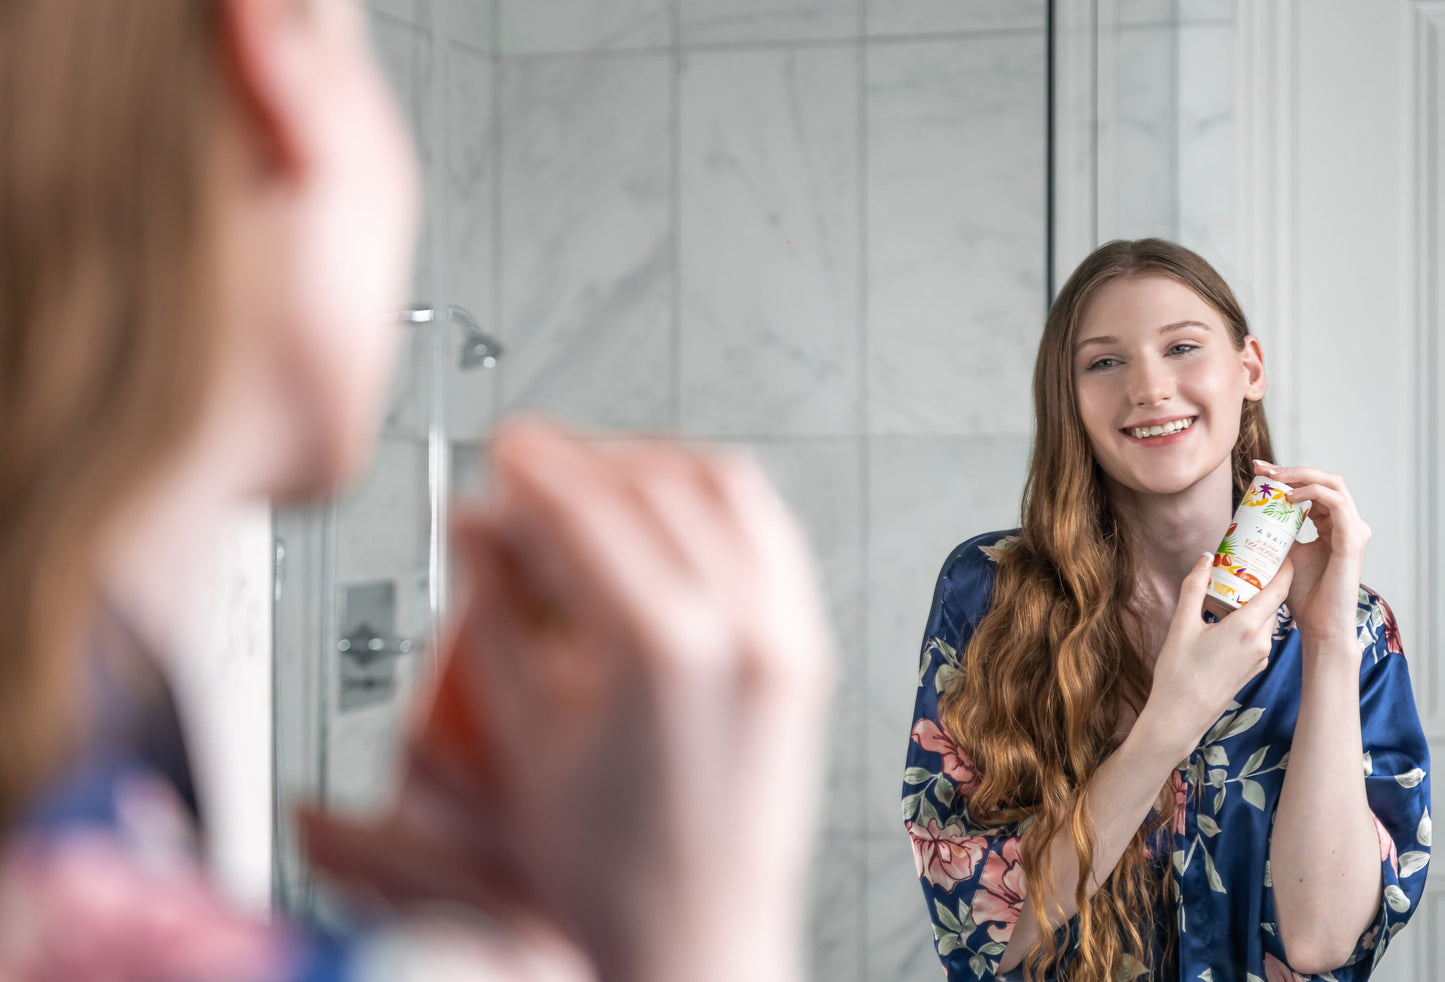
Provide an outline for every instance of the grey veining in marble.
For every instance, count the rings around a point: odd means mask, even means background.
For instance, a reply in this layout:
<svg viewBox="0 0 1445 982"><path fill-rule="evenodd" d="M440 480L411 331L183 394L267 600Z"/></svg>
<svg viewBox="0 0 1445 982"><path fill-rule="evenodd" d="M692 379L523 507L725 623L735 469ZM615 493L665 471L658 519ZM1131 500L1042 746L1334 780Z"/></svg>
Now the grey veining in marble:
<svg viewBox="0 0 1445 982"><path fill-rule="evenodd" d="M672 44L672 0L497 0L500 4L500 50L505 54L568 52L657 47Z"/></svg>
<svg viewBox="0 0 1445 982"><path fill-rule="evenodd" d="M957 544L982 532L1016 528L1029 448L1028 438L984 438L874 437L870 442L867 550L869 556L867 691L868 731L867 813L870 833L901 833L900 805L902 773L916 695L920 650L937 576L946 557Z"/></svg>
<svg viewBox="0 0 1445 982"><path fill-rule="evenodd" d="M497 0L445 0L445 20L447 37L452 41L461 43L481 52L492 52L494 48L493 28L494 24L494 8Z"/></svg>
<svg viewBox="0 0 1445 982"><path fill-rule="evenodd" d="M870 35L917 35L1003 29L1044 29L1046 22L1046 0L867 0L867 30Z"/></svg>
<svg viewBox="0 0 1445 982"><path fill-rule="evenodd" d="M385 13L374 13L371 19L373 41L377 58L400 103L404 116L411 125L414 143L422 162L430 160L434 144L434 113L431 101L431 89L435 67L433 36L429 28Z"/></svg>
<svg viewBox="0 0 1445 982"><path fill-rule="evenodd" d="M870 433L1029 433L1032 363L1045 312L1045 178L1044 174L1045 50L1043 36L988 35L972 38L875 46L869 51L868 104L868 425Z"/></svg>
<svg viewBox="0 0 1445 982"><path fill-rule="evenodd" d="M859 428L859 166L858 55L852 48L688 53L681 74L680 246L682 295L680 369L681 423L684 432L701 435L802 435L856 433Z"/></svg>
<svg viewBox="0 0 1445 982"><path fill-rule="evenodd" d="M858 0L678 0L679 29L681 44L837 39L857 37L861 27L861 12Z"/></svg>
<svg viewBox="0 0 1445 982"><path fill-rule="evenodd" d="M443 181L447 204L443 211L446 228L440 303L461 305L473 314L486 331L495 335L494 225L497 170L495 158L494 67L492 60L464 45L452 43L445 56L446 88L447 150ZM443 326L447 395L446 429L451 439L477 439L485 433L493 418L496 389L496 370L478 368L462 369L459 355L462 335L459 325L449 323Z"/></svg>
<svg viewBox="0 0 1445 982"><path fill-rule="evenodd" d="M438 219L438 193L433 166L437 127L435 45L432 22L433 12L430 0L416 0L410 4L394 0L385 12L374 12L370 19L377 58L409 125L422 179L421 213L414 255L412 286L412 299L429 298L435 289L436 234ZM421 401L425 397L418 392L415 397Z"/></svg>
<svg viewBox="0 0 1445 982"><path fill-rule="evenodd" d="M1115 111L1117 126L1111 149L1112 168L1101 167L1100 180L1108 183L1107 194L1101 191L1100 240L1157 236L1178 240L1177 135L1177 62L1176 29L1169 26L1124 27L1117 32ZM1101 132L1101 142L1110 136ZM1112 210L1103 202L1113 201Z"/></svg>
<svg viewBox="0 0 1445 982"><path fill-rule="evenodd" d="M798 519L811 544L827 603L837 649L834 693L827 742L820 827L829 832L863 832L864 736L864 611L860 599L865 593L861 447L858 438L807 441L795 440L755 444L749 447Z"/></svg>
<svg viewBox="0 0 1445 982"><path fill-rule="evenodd" d="M943 974L932 939L931 919L917 875L908 837L900 823L891 835L870 835L866 841L867 866L866 916L867 920L867 979L871 982L936 982Z"/></svg>
<svg viewBox="0 0 1445 982"><path fill-rule="evenodd" d="M672 364L673 245L671 205L672 63L667 56L641 56L513 62L503 67L502 319L496 328L510 349L498 369L504 407L541 409L594 426L661 428L673 425Z"/></svg>
<svg viewBox="0 0 1445 982"><path fill-rule="evenodd" d="M807 938L807 978L814 982L864 982L870 977L865 974L865 898L867 885L866 842L861 836L824 834L815 843L810 881Z"/></svg>
<svg viewBox="0 0 1445 982"><path fill-rule="evenodd" d="M1101 5L1099 13L1101 24L1173 24L1231 20L1235 15L1235 0L1114 0L1112 10Z"/></svg>
<svg viewBox="0 0 1445 982"><path fill-rule="evenodd" d="M1179 234L1181 243L1203 254L1231 284L1235 274L1235 237L1236 233L1234 159L1237 138L1234 84L1234 31L1231 25L1187 24L1180 27L1179 54L1179 115L1178 154Z"/></svg>

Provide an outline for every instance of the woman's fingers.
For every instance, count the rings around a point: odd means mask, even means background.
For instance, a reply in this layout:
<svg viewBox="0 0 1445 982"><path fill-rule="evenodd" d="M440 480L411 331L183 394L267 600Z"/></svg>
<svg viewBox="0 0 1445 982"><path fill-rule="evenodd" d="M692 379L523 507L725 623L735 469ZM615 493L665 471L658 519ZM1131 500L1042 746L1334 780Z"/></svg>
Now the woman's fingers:
<svg viewBox="0 0 1445 982"><path fill-rule="evenodd" d="M1272 634L1274 621L1279 607L1286 601L1294 573L1294 564L1287 555L1280 569L1264 588L1240 610L1231 617L1240 619L1240 626L1245 627L1250 634L1268 625Z"/></svg>
<svg viewBox="0 0 1445 982"><path fill-rule="evenodd" d="M562 613L583 620L591 630L621 631L638 642L631 650L645 657L686 655L694 657L727 641L727 628L680 556L660 518L642 505L631 479L617 463L540 422L513 423L493 441L493 454L501 487L495 531L504 538L520 570L535 592Z"/></svg>
<svg viewBox="0 0 1445 982"><path fill-rule="evenodd" d="M1200 629L1203 603L1210 579L1213 556L1206 553L1200 555L1181 586L1180 594L1173 620L1173 629L1187 628Z"/></svg>

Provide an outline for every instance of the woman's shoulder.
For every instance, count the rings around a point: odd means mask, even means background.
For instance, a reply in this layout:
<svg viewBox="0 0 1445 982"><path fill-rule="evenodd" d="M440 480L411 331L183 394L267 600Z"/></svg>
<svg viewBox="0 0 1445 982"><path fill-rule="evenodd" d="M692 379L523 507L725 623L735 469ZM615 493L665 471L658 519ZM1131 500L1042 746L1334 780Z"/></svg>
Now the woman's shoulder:
<svg viewBox="0 0 1445 982"><path fill-rule="evenodd" d="M1392 610L1380 594L1362 584L1359 589L1356 610L1357 630L1366 666L1376 663L1388 655L1403 655L1399 628Z"/></svg>
<svg viewBox="0 0 1445 982"><path fill-rule="evenodd" d="M940 602L951 601L973 609L986 603L990 595L997 565L1002 556L1017 540L1018 530L987 532L973 537L954 547L945 560L939 573L936 599Z"/></svg>

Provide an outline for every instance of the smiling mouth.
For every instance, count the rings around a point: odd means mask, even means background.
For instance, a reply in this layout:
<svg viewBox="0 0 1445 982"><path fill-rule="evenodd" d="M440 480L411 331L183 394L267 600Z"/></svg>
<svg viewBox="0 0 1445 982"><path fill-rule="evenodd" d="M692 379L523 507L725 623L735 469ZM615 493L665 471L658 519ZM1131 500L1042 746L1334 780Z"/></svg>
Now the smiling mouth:
<svg viewBox="0 0 1445 982"><path fill-rule="evenodd" d="M1123 432L1138 439L1147 439L1175 434L1186 430L1196 421L1197 417L1190 417L1184 419L1176 420L1169 423L1145 427L1140 427L1124 429Z"/></svg>

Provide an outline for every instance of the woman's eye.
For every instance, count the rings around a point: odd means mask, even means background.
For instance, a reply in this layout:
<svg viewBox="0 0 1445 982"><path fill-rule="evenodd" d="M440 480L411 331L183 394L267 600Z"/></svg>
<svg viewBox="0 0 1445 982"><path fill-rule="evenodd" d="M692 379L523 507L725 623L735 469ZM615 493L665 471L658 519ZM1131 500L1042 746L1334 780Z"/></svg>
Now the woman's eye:
<svg viewBox="0 0 1445 982"><path fill-rule="evenodd" d="M1100 358L1090 363L1085 370L1090 371L1094 371L1112 367L1118 363L1117 360L1110 358Z"/></svg>
<svg viewBox="0 0 1445 982"><path fill-rule="evenodd" d="M1186 354L1191 351L1197 350L1199 346L1191 343L1181 343L1171 347L1169 350L1171 354Z"/></svg>

